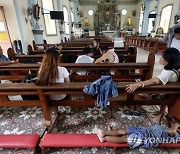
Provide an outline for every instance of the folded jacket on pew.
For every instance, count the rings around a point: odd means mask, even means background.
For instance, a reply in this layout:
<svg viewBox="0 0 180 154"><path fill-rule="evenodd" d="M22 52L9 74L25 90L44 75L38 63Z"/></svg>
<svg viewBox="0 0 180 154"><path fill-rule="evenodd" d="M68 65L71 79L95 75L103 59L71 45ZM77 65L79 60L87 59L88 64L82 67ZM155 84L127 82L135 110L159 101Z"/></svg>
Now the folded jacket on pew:
<svg viewBox="0 0 180 154"><path fill-rule="evenodd" d="M116 84L112 81L112 77L110 76L100 76L102 77L96 80L90 84L85 86L83 90L86 94L89 94L95 96L93 95L97 95L97 107L99 107L103 108L107 106L109 102L109 96L116 97L118 96L118 92Z"/></svg>

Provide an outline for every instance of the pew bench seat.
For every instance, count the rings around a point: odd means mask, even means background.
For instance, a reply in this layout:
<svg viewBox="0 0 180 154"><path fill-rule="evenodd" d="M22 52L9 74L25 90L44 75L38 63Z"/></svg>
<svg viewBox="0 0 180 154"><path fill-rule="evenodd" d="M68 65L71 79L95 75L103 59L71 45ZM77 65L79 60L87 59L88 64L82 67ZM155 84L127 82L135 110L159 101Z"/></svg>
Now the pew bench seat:
<svg viewBox="0 0 180 154"><path fill-rule="evenodd" d="M77 147L105 147L122 148L127 148L128 146L128 144L126 143L122 144L118 144L107 142L101 143L98 138L96 134L45 134L42 138L40 142L40 147L43 148L56 148L60 147L64 148ZM161 144L157 147L172 148L176 148L180 147L180 143L164 143L166 144Z"/></svg>
<svg viewBox="0 0 180 154"><path fill-rule="evenodd" d="M0 148L30 148L34 149L38 144L40 137L39 135L31 134L24 134L18 135L12 134L10 135L0 135Z"/></svg>

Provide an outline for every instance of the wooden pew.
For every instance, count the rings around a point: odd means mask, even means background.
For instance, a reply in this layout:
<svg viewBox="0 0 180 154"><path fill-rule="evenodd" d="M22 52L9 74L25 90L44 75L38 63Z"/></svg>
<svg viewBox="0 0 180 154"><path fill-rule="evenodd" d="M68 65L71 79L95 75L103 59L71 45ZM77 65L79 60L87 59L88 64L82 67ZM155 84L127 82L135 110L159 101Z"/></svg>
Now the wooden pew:
<svg viewBox="0 0 180 154"><path fill-rule="evenodd" d="M137 52L137 48L135 47L133 47L133 51L129 51L129 49L126 50L122 48L115 48L115 52L119 55L123 56L125 60L125 62L136 62ZM29 44L28 46L28 51L29 55L27 56L14 56L13 59L28 59L30 60L31 58L34 62L41 61L42 59L41 55L42 56L45 52L44 50L34 50L33 52L32 47L31 48ZM71 56L71 55L76 58L78 58L76 57L83 54L83 49L69 49L71 50L67 49L69 50L62 50L61 52L62 56L61 54L62 59L61 57L61 62L67 62L63 60L65 56L67 59L67 56ZM101 56L94 56L93 58L97 59L98 58ZM34 56L32 56L30 55L34 55ZM35 55L39 55L37 56L35 56ZM34 59L36 60L33 60Z"/></svg>
<svg viewBox="0 0 180 154"><path fill-rule="evenodd" d="M148 59L147 63L102 63L98 64L92 63L93 64L87 63L61 63L60 65L66 68L70 71L72 70L73 72L77 71L86 70L89 72L87 75L83 75L71 74L70 77L72 80L73 81L92 81L100 77L101 75L102 74L97 74L97 71L112 70L116 73L113 75L112 75L114 80L117 81L135 81L136 79L147 80L145 79L150 79L152 76L154 65L154 53L150 53ZM38 71L40 64L12 64L8 65L0 66L0 71L6 71L24 70L34 70ZM140 70L140 73L133 73L137 71L135 70L138 69ZM122 73L122 71L126 71L128 73ZM130 70L132 71L127 71Z"/></svg>
<svg viewBox="0 0 180 154"><path fill-rule="evenodd" d="M33 45L33 49L36 50L43 50L48 48L48 44L47 44L46 40L43 40L43 44L36 44L36 43L33 39L32 43Z"/></svg>
<svg viewBox="0 0 180 154"><path fill-rule="evenodd" d="M148 52L162 53L167 47L167 43L164 42L163 39L159 38L145 37L137 37L129 36L125 38L125 44L126 46L130 45L137 46L144 49L150 51Z"/></svg>
<svg viewBox="0 0 180 154"><path fill-rule="evenodd" d="M146 50L150 51L148 52L152 52L156 51L157 46L158 42L157 44L158 40L157 38L150 38L148 44L147 42L147 46Z"/></svg>
<svg viewBox="0 0 180 154"><path fill-rule="evenodd" d="M86 64L88 63L84 64L65 63L61 63L61 66L67 67L68 71L77 71L86 70L90 73L86 75L82 75L72 74L71 73L70 78L75 81L82 81L80 80L87 81L91 81L96 79L100 77L102 75L100 74L96 74L97 71L110 70L112 70L112 67L115 72L115 75L113 75L113 79L117 81L136 81L134 80L139 79L143 80L148 79L152 77L153 67L152 65L145 63L128 63L108 64ZM27 70L38 71L40 66L40 64L10 64L12 65L0 66L0 70L16 71L21 70ZM140 69L142 73L136 73L130 72L128 71L127 74L122 74L123 69L124 70L134 70L136 69Z"/></svg>
<svg viewBox="0 0 180 154"><path fill-rule="evenodd" d="M25 75L0 75L0 80L9 80L13 82L21 81L25 79Z"/></svg>
<svg viewBox="0 0 180 154"><path fill-rule="evenodd" d="M83 90L84 86L90 84L86 82L72 82L70 83L61 83L50 86L45 86L43 87L34 85L33 83L6 83L0 84L0 106L4 107L13 106L41 106L43 111L44 117L47 120L51 121L51 117L50 108L53 106L64 105L64 106L68 105L73 106L94 106L94 100L90 96L83 93ZM116 82L119 94L119 97L110 99L111 105L166 105L171 106L176 102L177 98L180 93L180 82L174 83L169 83L165 85L160 85L148 86L143 88L139 88L132 94L126 93L125 89L127 84L131 84L128 82ZM59 101L53 101L49 100L49 95L52 94L68 94L75 95L80 94L85 96L83 100L73 100L65 99L58 102ZM168 99L166 100L145 100L140 98L135 94L139 94L137 93L155 93L160 94L158 93L168 94L170 95ZM6 97L10 95L37 95L39 96L39 100L10 100Z"/></svg>
<svg viewBox="0 0 180 154"><path fill-rule="evenodd" d="M36 55L16 55L14 58L14 60L18 60L17 59L21 61L25 61L28 60L33 62L31 63L42 62L43 56L43 54L38 54Z"/></svg>

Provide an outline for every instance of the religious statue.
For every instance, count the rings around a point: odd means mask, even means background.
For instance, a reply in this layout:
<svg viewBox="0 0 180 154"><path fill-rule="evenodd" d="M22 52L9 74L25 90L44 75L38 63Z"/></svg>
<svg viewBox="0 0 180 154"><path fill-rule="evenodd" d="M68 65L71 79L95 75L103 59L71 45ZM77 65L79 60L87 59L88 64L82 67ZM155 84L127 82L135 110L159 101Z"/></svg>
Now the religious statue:
<svg viewBox="0 0 180 154"><path fill-rule="evenodd" d="M38 3L38 0L36 5L34 5L33 11L33 15L36 20L39 20L40 19L39 15L40 11L40 7Z"/></svg>

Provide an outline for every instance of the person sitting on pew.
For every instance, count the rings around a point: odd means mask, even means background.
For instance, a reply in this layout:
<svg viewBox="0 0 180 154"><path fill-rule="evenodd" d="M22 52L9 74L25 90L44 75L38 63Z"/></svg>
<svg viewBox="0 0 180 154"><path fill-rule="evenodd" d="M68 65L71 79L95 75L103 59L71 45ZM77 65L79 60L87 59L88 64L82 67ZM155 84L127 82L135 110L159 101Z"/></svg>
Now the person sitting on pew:
<svg viewBox="0 0 180 154"><path fill-rule="evenodd" d="M0 65L6 65L16 63L18 63L18 61L16 61L12 60L12 61L4 55L3 56L3 51L0 45Z"/></svg>
<svg viewBox="0 0 180 154"><path fill-rule="evenodd" d="M127 85L126 91L129 93L133 93L137 88L142 87L142 88L146 86L157 84L164 84L164 85L169 82L177 82L179 77L180 61L180 54L178 50L174 48L167 48L164 52L162 56L159 61L160 64L164 65L164 68L158 76L151 79L139 82L132 84ZM160 111L156 113L158 115L162 113L164 113L166 106L161 106L160 109ZM166 95L163 96L165 97L160 97L164 95L162 95L156 95L159 96L155 98L160 99L165 99L168 96ZM139 95L148 99L151 99L148 97L153 95L147 95L139 94Z"/></svg>
<svg viewBox="0 0 180 154"><path fill-rule="evenodd" d="M108 47L106 45L102 45L101 47L100 45L100 53L103 55L94 62L97 63L119 63L119 59L118 55L114 52L114 49L112 49L108 50ZM108 71L110 70L106 70L101 72L99 72L103 75L114 75L115 73L116 72L112 70Z"/></svg>
<svg viewBox="0 0 180 154"><path fill-rule="evenodd" d="M69 73L65 67L58 66L60 65L59 57L60 53L60 48L52 47L53 48L48 48L45 53L43 59L42 63L39 70L38 77L35 83L36 85L41 86L48 86L53 84L58 83L70 82L69 75ZM65 98L66 96L66 94L61 94L57 95L50 95L50 99L53 100L61 100Z"/></svg>
<svg viewBox="0 0 180 154"><path fill-rule="evenodd" d="M176 122L172 122L170 126L166 126L166 125L160 123L160 122L154 125L149 127L145 127L129 126L124 129L114 130L105 130L95 127L95 132L97 135L101 143L102 142L109 142L119 144L123 143L127 143L131 148L141 147L146 148L156 147L160 144L165 143L172 143L173 140L175 142L173 143L178 143L180 138L180 125L179 123L175 121Z"/></svg>
<svg viewBox="0 0 180 154"><path fill-rule="evenodd" d="M173 47L179 50L180 53L180 27L179 27L175 29L174 32L174 38L173 36L172 41L170 47Z"/></svg>
<svg viewBox="0 0 180 154"><path fill-rule="evenodd" d="M164 41L167 43L167 47L171 47L172 40L174 36L175 36L174 31L176 28L180 27L180 20L177 21L177 22L173 27L169 28L167 33L164 37Z"/></svg>
<svg viewBox="0 0 180 154"><path fill-rule="evenodd" d="M119 59L117 54L115 53L114 49L112 49L108 50L108 47L105 45L103 45L99 47L100 51L100 52L102 56L95 61L95 63L119 63Z"/></svg>
<svg viewBox="0 0 180 154"><path fill-rule="evenodd" d="M83 55L78 56L78 58L77 58L75 63L94 63L94 58L91 58L92 54L93 56L92 49L88 47L85 47L83 50ZM79 75L86 75L87 73L87 71L83 71L85 70L81 71L77 71L75 72Z"/></svg>
<svg viewBox="0 0 180 154"><path fill-rule="evenodd" d="M101 55L99 47L100 47L100 39L94 39L93 42L93 55Z"/></svg>

